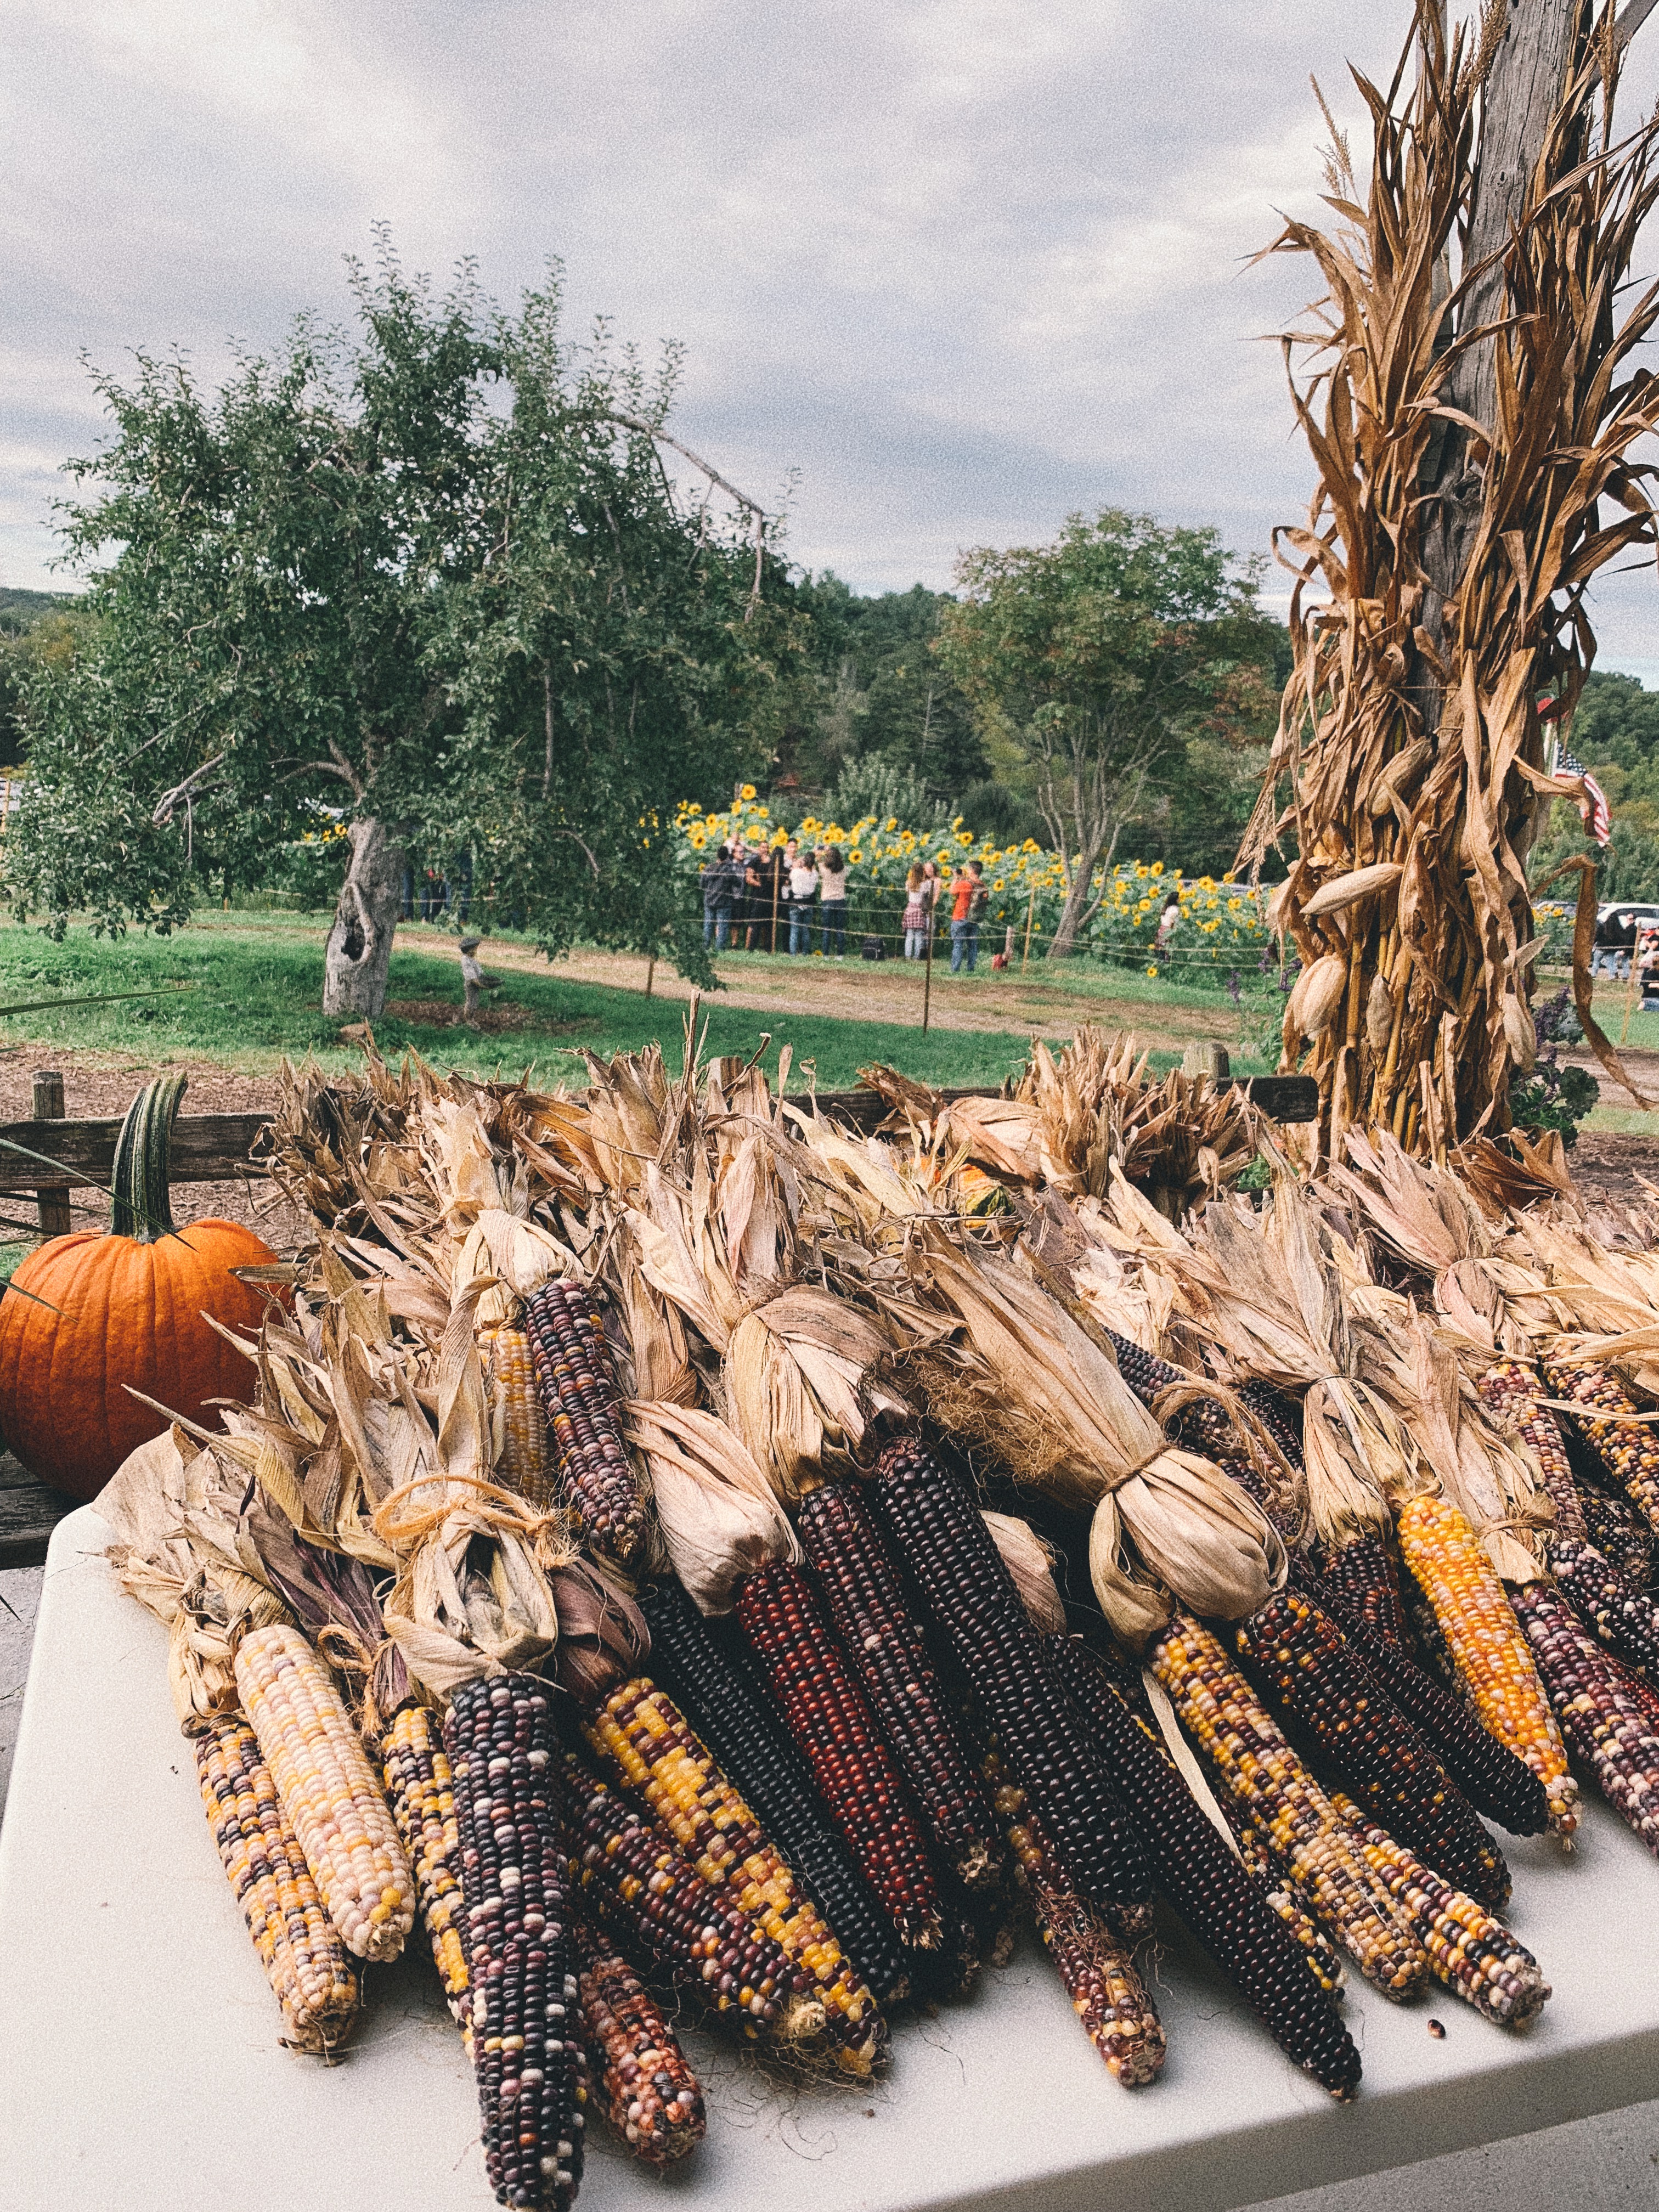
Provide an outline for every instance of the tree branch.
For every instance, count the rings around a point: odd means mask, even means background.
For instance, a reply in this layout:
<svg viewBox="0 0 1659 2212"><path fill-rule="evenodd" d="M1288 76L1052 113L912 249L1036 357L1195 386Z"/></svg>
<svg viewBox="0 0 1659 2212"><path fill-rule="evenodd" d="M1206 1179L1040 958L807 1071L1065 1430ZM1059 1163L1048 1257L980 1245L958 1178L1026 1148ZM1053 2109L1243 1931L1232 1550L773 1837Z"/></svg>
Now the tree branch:
<svg viewBox="0 0 1659 2212"><path fill-rule="evenodd" d="M612 410L604 411L602 418L631 429L678 452L752 516L755 553L755 573L745 617L751 615L760 598L763 574L764 532L769 516L763 505L741 491L709 463L667 432L644 418Z"/></svg>
<svg viewBox="0 0 1659 2212"><path fill-rule="evenodd" d="M169 821L179 801L188 801L202 780L220 766L227 757L222 750L200 765L159 799L152 813L152 825L161 827Z"/></svg>

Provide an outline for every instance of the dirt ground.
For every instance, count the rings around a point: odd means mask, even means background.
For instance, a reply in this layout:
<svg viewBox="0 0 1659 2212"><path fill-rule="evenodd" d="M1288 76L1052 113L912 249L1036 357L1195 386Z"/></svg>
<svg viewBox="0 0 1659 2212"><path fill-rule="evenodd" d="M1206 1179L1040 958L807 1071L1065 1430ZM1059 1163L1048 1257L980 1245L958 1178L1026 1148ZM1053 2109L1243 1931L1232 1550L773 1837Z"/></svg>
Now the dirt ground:
<svg viewBox="0 0 1659 2212"><path fill-rule="evenodd" d="M1650 1195L1642 1182L1659 1185L1659 1136L1585 1127L1582 1129L1569 1157L1573 1177L1589 1202L1620 1207L1646 1201Z"/></svg>

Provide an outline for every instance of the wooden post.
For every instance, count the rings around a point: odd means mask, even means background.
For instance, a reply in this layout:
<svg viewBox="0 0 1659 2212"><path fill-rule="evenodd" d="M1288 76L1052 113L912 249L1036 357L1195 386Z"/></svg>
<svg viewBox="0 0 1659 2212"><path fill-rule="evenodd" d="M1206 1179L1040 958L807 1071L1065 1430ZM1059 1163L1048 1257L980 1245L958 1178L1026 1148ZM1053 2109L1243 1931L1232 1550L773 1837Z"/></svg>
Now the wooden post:
<svg viewBox="0 0 1659 2212"><path fill-rule="evenodd" d="M933 957L933 942L936 922L936 908L933 902L930 901L927 910L928 920L924 986L924 1002L921 1028L923 1035L927 1034L929 1027L931 1002L931 981Z"/></svg>
<svg viewBox="0 0 1659 2212"><path fill-rule="evenodd" d="M1184 1048L1182 1072L1187 1077L1206 1075L1213 1085L1219 1085L1231 1079L1231 1066L1228 1048L1216 1042L1206 1040L1188 1043Z"/></svg>
<svg viewBox="0 0 1659 2212"><path fill-rule="evenodd" d="M644 994L648 1000L652 994L656 956L653 953L648 957L647 974L645 985Z"/></svg>
<svg viewBox="0 0 1659 2212"><path fill-rule="evenodd" d="M781 848L775 848L772 854L773 876L769 951L775 956L781 868Z"/></svg>
<svg viewBox="0 0 1659 2212"><path fill-rule="evenodd" d="M65 1116L64 1078L60 1072L37 1069L33 1077L32 1118L37 1121L62 1121ZM66 1188L37 1191L38 1218L42 1237L52 1237L68 1233L71 1226L70 1200Z"/></svg>
<svg viewBox="0 0 1659 2212"><path fill-rule="evenodd" d="M1036 880L1034 877L1031 885L1028 909L1028 915L1022 961L1022 975L1025 971L1028 964L1034 920Z"/></svg>

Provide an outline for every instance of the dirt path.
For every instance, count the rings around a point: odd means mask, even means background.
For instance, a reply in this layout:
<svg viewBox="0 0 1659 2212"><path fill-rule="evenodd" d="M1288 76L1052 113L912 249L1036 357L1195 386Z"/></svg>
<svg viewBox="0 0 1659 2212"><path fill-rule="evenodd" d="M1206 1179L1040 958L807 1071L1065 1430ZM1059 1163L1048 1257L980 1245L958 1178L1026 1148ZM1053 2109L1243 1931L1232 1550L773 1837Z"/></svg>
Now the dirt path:
<svg viewBox="0 0 1659 2212"><path fill-rule="evenodd" d="M1195 1037L1235 1043L1237 1022L1231 1009L1109 997L1045 979L1037 963L1024 979L1017 970L990 972L983 951L975 974L951 978L946 963L934 964L929 1025L957 1030L1068 1036L1083 1020L1132 1030L1146 1046L1177 1048ZM788 959L737 955L717 959L723 1007L920 1026L924 987L921 965L897 961ZM487 969L526 971L643 992L649 963L639 956L579 950L549 969L539 955L518 943L486 939L478 957ZM404 923L398 943L430 956L459 962L453 937ZM692 988L670 968L657 963L650 977L654 998L685 1002Z"/></svg>

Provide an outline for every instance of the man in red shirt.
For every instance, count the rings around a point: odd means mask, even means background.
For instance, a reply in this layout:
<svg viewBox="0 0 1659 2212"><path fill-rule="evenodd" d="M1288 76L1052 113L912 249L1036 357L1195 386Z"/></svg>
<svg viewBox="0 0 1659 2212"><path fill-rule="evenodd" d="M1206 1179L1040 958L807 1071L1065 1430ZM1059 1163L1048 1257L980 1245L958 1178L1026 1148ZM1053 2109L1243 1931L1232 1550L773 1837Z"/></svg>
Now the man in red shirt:
<svg viewBox="0 0 1659 2212"><path fill-rule="evenodd" d="M975 968L980 922L988 904L988 896L981 887L982 864L975 859L958 869L951 883L952 902L951 971L954 975L965 968L970 973Z"/></svg>

